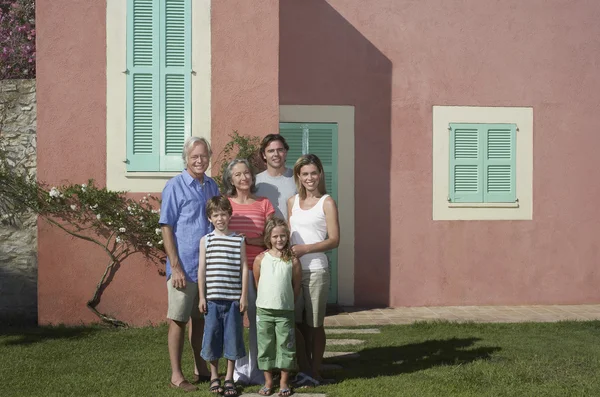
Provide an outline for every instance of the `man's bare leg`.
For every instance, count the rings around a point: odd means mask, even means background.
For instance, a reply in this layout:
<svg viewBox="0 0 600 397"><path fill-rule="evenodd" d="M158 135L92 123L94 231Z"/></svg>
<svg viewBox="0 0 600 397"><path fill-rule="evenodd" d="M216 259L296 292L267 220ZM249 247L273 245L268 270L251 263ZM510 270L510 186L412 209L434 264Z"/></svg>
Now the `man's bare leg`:
<svg viewBox="0 0 600 397"><path fill-rule="evenodd" d="M204 330L204 318L192 318L189 324L189 338L190 344L192 348L194 360L194 374L204 376L209 376L210 373L207 367L206 362L200 355L202 347L203 334Z"/></svg>
<svg viewBox="0 0 600 397"><path fill-rule="evenodd" d="M185 330L186 323L173 320L170 320L168 334L168 349L172 372L171 381L174 385L178 385L185 380L181 366L181 361L184 342Z"/></svg>

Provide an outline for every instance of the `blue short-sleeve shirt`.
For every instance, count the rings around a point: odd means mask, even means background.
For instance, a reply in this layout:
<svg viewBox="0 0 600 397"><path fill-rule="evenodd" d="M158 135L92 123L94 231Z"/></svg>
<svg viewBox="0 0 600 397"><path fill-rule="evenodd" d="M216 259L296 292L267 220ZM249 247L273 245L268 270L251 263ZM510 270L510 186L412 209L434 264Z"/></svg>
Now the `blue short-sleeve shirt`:
<svg viewBox="0 0 600 397"><path fill-rule="evenodd" d="M216 182L205 174L202 184L185 170L183 172L168 181L162 193L161 213L159 223L172 226L175 243L181 266L185 274L187 280L198 283L199 250L199 243L202 237L212 231L212 226L206 216L206 202L211 198L220 194ZM168 257L166 267L167 279L171 278L171 265Z"/></svg>

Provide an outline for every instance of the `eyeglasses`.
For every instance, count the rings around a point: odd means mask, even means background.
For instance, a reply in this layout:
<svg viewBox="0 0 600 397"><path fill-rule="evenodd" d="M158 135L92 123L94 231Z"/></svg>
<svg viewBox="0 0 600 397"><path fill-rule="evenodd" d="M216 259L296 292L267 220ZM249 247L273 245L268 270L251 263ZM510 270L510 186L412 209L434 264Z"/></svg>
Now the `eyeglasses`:
<svg viewBox="0 0 600 397"><path fill-rule="evenodd" d="M210 156L206 155L195 155L190 157L190 160L195 161L199 160L208 161L210 158Z"/></svg>

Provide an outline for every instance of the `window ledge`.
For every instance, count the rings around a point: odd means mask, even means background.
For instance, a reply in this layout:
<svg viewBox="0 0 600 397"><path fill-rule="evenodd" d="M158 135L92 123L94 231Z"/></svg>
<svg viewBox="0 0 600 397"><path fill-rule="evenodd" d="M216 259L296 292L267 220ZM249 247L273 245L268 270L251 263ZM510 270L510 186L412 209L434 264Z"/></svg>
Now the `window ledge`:
<svg viewBox="0 0 600 397"><path fill-rule="evenodd" d="M519 208L519 202L513 203L448 203L448 208Z"/></svg>
<svg viewBox="0 0 600 397"><path fill-rule="evenodd" d="M129 179L171 179L182 172L126 172L125 177Z"/></svg>

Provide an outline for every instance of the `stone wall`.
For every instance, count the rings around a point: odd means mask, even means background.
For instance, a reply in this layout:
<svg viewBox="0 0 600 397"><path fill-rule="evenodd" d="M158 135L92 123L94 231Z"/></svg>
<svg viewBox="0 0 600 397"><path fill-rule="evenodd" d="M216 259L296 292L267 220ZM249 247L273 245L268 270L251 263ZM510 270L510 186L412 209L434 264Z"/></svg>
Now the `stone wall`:
<svg viewBox="0 0 600 397"><path fill-rule="evenodd" d="M0 224L0 325L23 324L37 324L37 236L36 215L29 214L21 217L15 225ZM0 142L4 145L9 165L33 176L36 176L36 89L35 80L0 80Z"/></svg>

